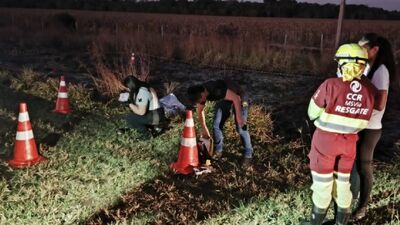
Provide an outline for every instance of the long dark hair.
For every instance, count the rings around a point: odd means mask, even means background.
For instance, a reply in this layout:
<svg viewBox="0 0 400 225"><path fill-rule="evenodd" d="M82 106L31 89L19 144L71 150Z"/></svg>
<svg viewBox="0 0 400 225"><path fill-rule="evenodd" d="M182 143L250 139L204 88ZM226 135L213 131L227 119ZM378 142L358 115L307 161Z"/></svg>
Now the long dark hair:
<svg viewBox="0 0 400 225"><path fill-rule="evenodd" d="M145 82L141 81L137 78L131 75L127 77L126 77L123 82L124 86L128 87L130 90L130 101L135 102L135 99L141 87L144 87L148 89L150 88L149 84Z"/></svg>
<svg viewBox="0 0 400 225"><path fill-rule="evenodd" d="M383 64L387 69L389 73L389 76L391 87L397 90L400 88L398 83L399 81L398 74L396 74L395 62L392 47L390 43L386 38L382 37L375 33L368 33L363 36L363 40L368 41L367 45L371 48L378 46L379 50L376 57L374 62L368 74L368 79L372 79L377 69Z"/></svg>

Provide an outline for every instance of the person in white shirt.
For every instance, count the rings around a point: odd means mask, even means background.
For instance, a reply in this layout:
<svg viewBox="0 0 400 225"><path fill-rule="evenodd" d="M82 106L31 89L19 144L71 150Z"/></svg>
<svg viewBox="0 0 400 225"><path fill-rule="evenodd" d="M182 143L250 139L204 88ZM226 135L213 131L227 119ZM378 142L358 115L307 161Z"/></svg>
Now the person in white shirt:
<svg viewBox="0 0 400 225"><path fill-rule="evenodd" d="M138 130L140 132L145 132L150 131L153 136L158 134L162 132L162 124L166 121L163 109L160 105L158 99L157 95L154 89L150 87L147 83L141 81L133 76L128 76L123 82L125 88L129 93L128 105L132 113L128 113L127 119L128 127Z"/></svg>
<svg viewBox="0 0 400 225"><path fill-rule="evenodd" d="M395 81L395 75L396 77L394 57L391 45L388 40L374 33L366 33L361 39L358 44L363 47L368 51L368 57L369 69L363 73L370 79L372 83L378 90L375 102L375 108L373 112L367 128L359 133L359 139L357 149L357 157L353 169L351 177L351 187L354 201L355 203L358 197L358 204L352 219L357 220L362 219L366 214L367 207L371 192L373 179L372 165L374 150L382 134L382 123L381 121L385 111L390 83Z"/></svg>

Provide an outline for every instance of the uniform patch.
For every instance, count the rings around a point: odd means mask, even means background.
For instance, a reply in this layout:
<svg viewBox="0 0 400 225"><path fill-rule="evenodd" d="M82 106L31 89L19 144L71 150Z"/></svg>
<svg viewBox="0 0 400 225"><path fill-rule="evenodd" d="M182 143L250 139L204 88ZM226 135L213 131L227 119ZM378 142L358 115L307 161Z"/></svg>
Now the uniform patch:
<svg viewBox="0 0 400 225"><path fill-rule="evenodd" d="M350 85L351 90L355 93L357 93L361 91L362 87L362 85L357 81L355 80L351 82Z"/></svg>

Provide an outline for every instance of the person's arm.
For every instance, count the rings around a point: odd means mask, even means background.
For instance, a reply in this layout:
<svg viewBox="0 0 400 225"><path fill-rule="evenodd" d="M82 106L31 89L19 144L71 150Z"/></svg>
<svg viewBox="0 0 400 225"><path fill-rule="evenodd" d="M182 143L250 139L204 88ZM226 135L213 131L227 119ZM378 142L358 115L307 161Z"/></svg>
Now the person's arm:
<svg viewBox="0 0 400 225"><path fill-rule="evenodd" d="M245 124L245 123L242 117L241 109L241 100L240 96L228 88L226 93L225 100L232 101L235 111L235 118L237 122L239 127L243 127Z"/></svg>
<svg viewBox="0 0 400 225"><path fill-rule="evenodd" d="M320 85L320 86L314 94L310 101L308 108L308 115L310 119L310 120L314 120L318 118L324 111L327 104L326 101L327 92L328 92L327 86L327 82L325 81L324 83Z"/></svg>
<svg viewBox="0 0 400 225"><path fill-rule="evenodd" d="M140 105L136 105L132 103L131 104L130 102L129 107L133 112L134 113L138 115L144 115L146 112L147 106Z"/></svg>
<svg viewBox="0 0 400 225"><path fill-rule="evenodd" d="M371 81L377 89L375 96L375 100L374 109L380 111L384 110L385 107L387 102L390 79L389 73L386 67L382 65L375 72Z"/></svg>
<svg viewBox="0 0 400 225"><path fill-rule="evenodd" d="M197 104L197 107L198 119L200 123L201 127L201 134L203 138L210 138L210 134L206 124L205 115L205 110L204 112L205 105L201 104Z"/></svg>
<svg viewBox="0 0 400 225"><path fill-rule="evenodd" d="M386 90L377 90L375 97L375 104L374 109L380 111L384 110L387 102L388 95L388 91Z"/></svg>

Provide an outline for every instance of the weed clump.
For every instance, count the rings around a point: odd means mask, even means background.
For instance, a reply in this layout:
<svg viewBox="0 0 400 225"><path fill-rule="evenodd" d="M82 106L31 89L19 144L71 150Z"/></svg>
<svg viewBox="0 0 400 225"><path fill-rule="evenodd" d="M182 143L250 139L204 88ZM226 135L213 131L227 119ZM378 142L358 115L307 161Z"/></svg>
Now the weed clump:
<svg viewBox="0 0 400 225"><path fill-rule="evenodd" d="M273 121L269 112L268 112L262 107L258 105L254 105L250 107L247 124L249 129L252 140L252 145L260 145L265 146L271 144L275 142L275 138L273 134ZM236 131L236 126L234 120L228 120L225 127L225 136L229 141L240 145L240 139L238 134Z"/></svg>

